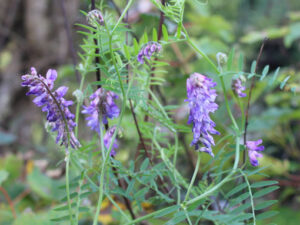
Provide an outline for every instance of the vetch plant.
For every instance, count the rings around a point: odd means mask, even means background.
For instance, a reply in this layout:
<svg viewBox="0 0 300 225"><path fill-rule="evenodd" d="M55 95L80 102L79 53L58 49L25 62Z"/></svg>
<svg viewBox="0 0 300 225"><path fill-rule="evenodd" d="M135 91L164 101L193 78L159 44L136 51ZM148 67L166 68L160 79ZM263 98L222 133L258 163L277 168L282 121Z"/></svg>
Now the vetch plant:
<svg viewBox="0 0 300 225"><path fill-rule="evenodd" d="M50 69L45 78L32 69L30 74L22 76L23 81L22 85L30 88L27 94L36 96L34 103L47 113L47 119L58 134L56 141L66 148L66 202L53 210L67 212L62 216L53 217L53 221L75 225L86 219L91 224L96 225L101 218L103 201L107 199L115 208L114 214L117 224L141 224L144 220L151 224L160 224L162 220L167 224L207 224L208 220L215 224L256 224L257 220L268 218L276 213L265 209L273 204L261 204L267 194L277 189L276 182L266 181L252 183L251 176L260 174L263 168L258 168L263 149L262 140L252 141L247 136L247 131L251 94L256 82L262 81L266 74L258 74L257 67L263 46L257 60L252 64L250 72L243 71L243 66L234 67L235 53L234 48L228 56L223 53L217 55L217 64L203 51L189 34L183 22L185 0L151 1L160 11L160 21L158 29L153 28L151 42L147 32L138 40L133 30L127 26L128 12L134 1L129 0L117 19L104 6L104 2L100 0L99 9L95 9L96 3L92 1L92 11L85 13L89 24L77 24L86 31L79 31L83 36L83 44L79 53L81 61L77 67L81 74L80 86L75 93L84 93L85 101L76 101L76 115L72 114L69 108L74 102L65 99L68 88L63 86L53 91L54 82L59 74ZM170 66L163 58L165 50L169 45L180 43L191 48L208 67L211 71L195 71L186 78L187 99L177 99L177 104L182 105L187 101L189 110L188 118L180 124L173 116L174 108L166 97L166 106L160 102L165 98L160 88L173 75L166 72ZM183 153L185 135L191 139L191 146L187 148L197 159L191 179L184 175L179 167L178 159ZM126 146L126 136L116 139L122 126L123 133L132 132L131 125L136 129L136 139L139 143L134 150ZM170 34L164 23L165 15L178 29ZM92 129L95 141L81 139L80 134ZM223 106L228 121L221 122L216 117ZM80 120L80 113L86 117L86 127L74 128ZM118 153L130 150L128 161L119 160ZM205 158L207 152L211 157L200 165L201 158ZM144 208L145 203L151 206L151 213ZM88 82L87 76L92 79L96 73L96 81ZM129 113L134 117L132 122L127 121ZM233 113L233 107L237 107L240 113ZM218 132L218 126L224 126L222 132ZM87 198L90 205L82 206ZM241 75L247 79L242 84ZM227 82L232 80L232 90ZM118 201L122 201L124 207L120 207ZM246 156L248 152L250 165Z"/></svg>

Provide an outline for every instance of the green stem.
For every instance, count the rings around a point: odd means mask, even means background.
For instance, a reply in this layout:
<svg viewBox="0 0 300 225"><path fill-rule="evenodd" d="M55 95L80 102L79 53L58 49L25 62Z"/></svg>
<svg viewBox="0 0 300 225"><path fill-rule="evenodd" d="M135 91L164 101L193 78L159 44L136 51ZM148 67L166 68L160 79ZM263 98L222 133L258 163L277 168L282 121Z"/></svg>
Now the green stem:
<svg viewBox="0 0 300 225"><path fill-rule="evenodd" d="M175 149L173 159L173 163L175 169L176 167L177 158L178 152L178 137L177 132L174 133L175 143ZM180 204L181 196L180 191L180 187L178 183L178 182L177 178L178 180L176 173L175 175L175 179L177 187L177 204Z"/></svg>
<svg viewBox="0 0 300 225"><path fill-rule="evenodd" d="M104 178L106 166L106 158L103 158L102 165L101 173L100 177L99 194L96 210L96 212L94 216L93 225L97 225L98 223L98 217L100 213L102 201L103 201L104 187ZM100 135L101 147L102 153L105 149L104 147L103 134L103 130L102 123L100 123ZM100 120L101 122L101 117Z"/></svg>
<svg viewBox="0 0 300 225"><path fill-rule="evenodd" d="M198 152L198 156L197 161L193 175L188 188L184 201L185 203L188 200L190 192L192 188L196 177L199 169L200 163L201 156L200 158L200 152Z"/></svg>
<svg viewBox="0 0 300 225"><path fill-rule="evenodd" d="M66 190L68 206L69 214L71 225L73 225L74 224L73 219L73 214L71 206L70 194L69 179L69 172L70 156L71 152L69 152L66 156Z"/></svg>
<svg viewBox="0 0 300 225"><path fill-rule="evenodd" d="M76 123L75 130L75 137L78 138L78 125L79 119L80 107L82 103L78 97L77 102L76 108L75 123ZM83 74L81 80L79 89L82 94L82 91L85 79L85 74Z"/></svg>
<svg viewBox="0 0 300 225"><path fill-rule="evenodd" d="M129 223L131 220L127 215L120 207L118 204L118 203L115 202L108 193L105 194L106 196L110 201L118 210L126 219Z"/></svg>
<svg viewBox="0 0 300 225"><path fill-rule="evenodd" d="M80 203L80 199L81 201L80 197L82 189L81 189L82 187L85 175L85 171L83 172L82 172L80 181L79 182L79 188L77 197L76 208L75 224L78 224L79 211Z"/></svg>
<svg viewBox="0 0 300 225"><path fill-rule="evenodd" d="M110 156L110 152L112 151L112 147L115 140L121 124L125 110L127 97L118 67L116 61L112 46L112 41L113 33L115 29L120 21L121 17L125 15L127 10L128 10L130 5L132 1L133 0L129 1L120 18L111 33L109 33L109 30L107 25L104 21L104 25L106 29L109 34L109 49L113 64L117 74L119 83L121 88L123 98L121 111L119 120L109 146L109 148L106 153L102 163L101 175L100 176L99 197L98 199L96 211L93 222L93 225L97 225L99 215L103 198L104 188L104 177L106 169L108 163L107 163ZM105 149L103 145L103 136L102 132L100 132L102 149L103 150ZM127 94L130 91L128 90ZM102 129L100 126L100 130Z"/></svg>
<svg viewBox="0 0 300 225"><path fill-rule="evenodd" d="M212 68L217 75L220 75L220 72L218 68L217 67L207 55L196 46L190 38L187 32L183 26L184 33L185 31L186 39L187 43L197 52L205 59ZM226 93L226 90L224 82L223 76L219 76L221 83L222 88L224 95L225 102L226 108L228 112L230 118L234 126L238 131L239 129L239 128L233 115L231 111Z"/></svg>
<svg viewBox="0 0 300 225"><path fill-rule="evenodd" d="M126 13L133 2L133 0L129 0L125 8L122 13L117 22L112 30L111 35L113 34L116 29L119 25L120 23L123 19L126 14Z"/></svg>
<svg viewBox="0 0 300 225"><path fill-rule="evenodd" d="M230 180L230 179L235 173L238 167L240 150L240 145L239 141L240 137L241 136L237 135L236 140L236 144L235 159L233 167L230 173L219 183L212 188L204 192L204 193L197 197L186 202L186 205L189 205L194 203L204 198L209 196L214 192L217 190L224 184L228 181Z"/></svg>
<svg viewBox="0 0 300 225"><path fill-rule="evenodd" d="M225 105L230 118L234 126L238 131L239 129L239 128L235 119L232 113L230 108L228 99L226 94L226 90L223 77L221 76L222 77L218 77L220 78L221 84L224 94Z"/></svg>
<svg viewBox="0 0 300 225"><path fill-rule="evenodd" d="M159 144L155 139L154 137L153 140L152 140L154 144L159 151L160 152L161 158L166 166L173 175L174 173L175 180L179 182L184 187L188 189L188 185L183 177L178 171L165 154L164 151ZM193 190L191 190L194 196L198 194ZM175 185L179 186L179 184L177 184Z"/></svg>
<svg viewBox="0 0 300 225"><path fill-rule="evenodd" d="M245 181L247 184L250 197L251 206L252 210L253 221L253 225L256 225L255 207L254 203L253 198L251 187L248 179L245 173L240 169L239 170L239 171L243 176L245 180Z"/></svg>

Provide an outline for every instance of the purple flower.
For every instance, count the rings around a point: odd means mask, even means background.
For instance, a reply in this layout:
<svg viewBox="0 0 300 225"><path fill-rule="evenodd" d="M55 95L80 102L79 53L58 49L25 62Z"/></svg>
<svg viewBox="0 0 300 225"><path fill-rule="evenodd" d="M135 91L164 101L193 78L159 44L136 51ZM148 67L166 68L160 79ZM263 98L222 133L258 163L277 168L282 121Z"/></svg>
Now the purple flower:
<svg viewBox="0 0 300 225"><path fill-rule="evenodd" d="M189 104L190 112L188 124L193 123L193 141L191 142L191 146L194 145L196 150L208 153L212 156L214 155L210 146L215 145L214 140L211 134L221 134L213 128L217 125L211 120L211 119L209 114L214 112L219 108L215 101L217 95L216 90L211 88L216 87L216 83L212 81L212 79L198 73L193 73L187 80L187 95ZM204 146L199 147L200 142Z"/></svg>
<svg viewBox="0 0 300 225"><path fill-rule="evenodd" d="M161 52L160 51L162 47L159 43L155 42L148 42L147 44L143 46L138 54L137 58L138 62L140 62L142 64L144 63L145 57L149 60L150 60L151 56L155 53Z"/></svg>
<svg viewBox="0 0 300 225"><path fill-rule="evenodd" d="M53 91L52 90L54 86L54 82L57 78L57 74L56 70L49 69L46 75L46 78L40 75L38 75L36 69L32 67L31 70L31 74L27 74L22 76L23 83L20 85L29 87L29 91L25 95L34 95L36 96L33 101L38 107L42 107L42 111L47 113L47 121L51 123L52 131L57 131L56 143L61 142L61 145L68 147L68 142L70 142L72 148L76 148L80 146L79 142L74 135L73 130L76 125L76 123L72 120L76 117L70 111L68 107L74 103L71 101L67 101L64 97L68 90L68 87L63 86ZM68 135L71 138L68 141Z"/></svg>
<svg viewBox="0 0 300 225"><path fill-rule="evenodd" d="M242 98L247 96L247 94L242 92L246 90L246 87L244 86L242 86L242 82L240 78L236 78L238 79L234 79L232 82L232 88L238 96L238 97Z"/></svg>
<svg viewBox="0 0 300 225"><path fill-rule="evenodd" d="M115 103L114 100L118 98L118 97L115 93L111 91L107 91L102 88L100 88L94 92L90 97L91 102L89 106L83 106L84 110L82 110L82 114L86 114L90 115L85 119L88 121L87 124L93 130L97 132L98 133L100 133L100 125L99 123L101 117L102 119L103 124L107 124L108 122L107 118L113 119L119 116L120 111L118 107Z"/></svg>
<svg viewBox="0 0 300 225"><path fill-rule="evenodd" d="M246 146L248 150L248 154L249 156L250 162L253 166L257 166L259 165L257 157L258 158L260 158L264 156L260 153L259 152L264 150L264 146L260 146L258 145L262 144L262 140L260 139L256 141L248 141L246 142Z"/></svg>
<svg viewBox="0 0 300 225"><path fill-rule="evenodd" d="M110 145L112 140L112 138L116 130L116 127L114 126L112 127L108 130L107 131L104 136L104 145L107 151L108 150L109 150ZM116 151L115 151L118 147L118 142L116 138L115 137L114 143L112 145L112 149L110 153L110 156L114 156L116 155Z"/></svg>

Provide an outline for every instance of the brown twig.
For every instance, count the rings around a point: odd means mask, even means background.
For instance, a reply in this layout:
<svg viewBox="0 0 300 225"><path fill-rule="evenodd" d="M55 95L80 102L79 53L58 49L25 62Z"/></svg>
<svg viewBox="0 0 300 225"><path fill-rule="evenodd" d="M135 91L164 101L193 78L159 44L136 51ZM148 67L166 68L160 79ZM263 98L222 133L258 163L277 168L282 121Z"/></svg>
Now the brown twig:
<svg viewBox="0 0 300 225"><path fill-rule="evenodd" d="M100 53L99 49L98 47L95 49L95 53L96 57L95 55L96 72L96 80L100 82L101 80L101 72L99 67L100 61L99 53ZM96 9L95 2L95 0L91 0L91 10L92 10ZM95 46L99 46L98 45L98 42L96 38L94 38L94 42ZM101 88L101 85L99 84L96 86L99 88ZM95 35L95 32L94 33Z"/></svg>
<svg viewBox="0 0 300 225"><path fill-rule="evenodd" d="M61 9L64 19L64 25L68 42L69 48L69 52L70 50L72 60L75 73L77 82L81 81L80 80L80 78L78 70L76 68L77 64L77 60L76 53L73 42L73 37L72 39L71 31L69 25L68 19L65 7L65 0L59 0L60 5Z"/></svg>
<svg viewBox="0 0 300 225"><path fill-rule="evenodd" d="M247 107L245 113L245 122L244 141L243 139L244 145L246 145L247 135L247 130L249 122L248 123L249 114L250 104L252 93L252 91L255 85L255 76L253 76L251 82L247 104ZM260 49L259 53L256 60L256 64L255 68L254 73L256 73L260 60L265 43L267 40L267 38L265 38L262 43ZM243 165L245 164L246 160L246 151L244 151L243 154Z"/></svg>
<svg viewBox="0 0 300 225"><path fill-rule="evenodd" d="M160 40L162 36L162 26L164 22L165 16L162 10L160 13L160 17L158 31L158 40ZM155 67L152 67L151 70L151 78L155 77L154 76ZM163 100L161 101L166 101L162 94L161 93L160 89L158 92L160 94L160 98ZM144 120L146 123L149 119L149 116L147 115L145 115ZM148 98L149 103L152 99L152 97L149 93ZM165 5L165 0L161 0L162 5ZM153 91L153 87L155 86L151 85L150 86L150 90ZM154 61L157 61L158 58L156 57ZM159 88L160 87L155 88L158 90ZM167 102L163 103L165 104Z"/></svg>
<svg viewBox="0 0 300 225"><path fill-rule="evenodd" d="M127 184L123 182L125 181L124 180L119 178L119 175L117 170L115 166L112 166L112 168L116 176L118 181L118 185L121 189L126 190L126 188ZM124 196L122 196L123 199L126 207L128 210L132 218L133 219L137 218L136 217L133 211L130 200Z"/></svg>
<svg viewBox="0 0 300 225"><path fill-rule="evenodd" d="M24 198L29 194L30 194L31 190L30 192L30 189L27 189L25 190L16 197L13 201L14 204L16 204Z"/></svg>
<svg viewBox="0 0 300 225"><path fill-rule="evenodd" d="M7 192L4 188L0 186L0 190L3 194L10 207L14 218L16 219L16 213L15 211L13 202Z"/></svg>

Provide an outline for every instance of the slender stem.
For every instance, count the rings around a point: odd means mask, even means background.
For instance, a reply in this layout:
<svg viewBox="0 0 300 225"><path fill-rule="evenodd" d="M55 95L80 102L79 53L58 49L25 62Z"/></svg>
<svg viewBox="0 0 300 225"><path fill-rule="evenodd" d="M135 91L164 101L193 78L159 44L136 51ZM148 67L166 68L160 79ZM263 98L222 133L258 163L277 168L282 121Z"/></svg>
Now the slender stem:
<svg viewBox="0 0 300 225"><path fill-rule="evenodd" d="M2 187L0 185L0 190L3 194L10 207L11 210L14 218L16 219L17 218L16 213L14 206L14 204L6 190Z"/></svg>
<svg viewBox="0 0 300 225"><path fill-rule="evenodd" d="M99 191L99 195L97 203L96 212L94 216L93 225L97 225L98 223L98 217L100 213L102 201L103 200L104 186L104 178L106 167L106 158L103 157L102 162L102 166L100 178L100 183L98 191ZM103 129L102 124L100 121L100 133L101 149L103 153L105 149L104 145L103 136ZM102 121L101 117L100 120L101 122ZM105 155L104 153L103 155Z"/></svg>
<svg viewBox="0 0 300 225"><path fill-rule="evenodd" d="M100 177L99 196L96 211L93 222L93 225L97 225L98 219L98 217L100 213L101 205L103 197L104 189L104 177L109 157L110 157L110 152L112 151L112 147L115 140L121 124L125 110L127 96L125 92L124 86L122 81L120 72L118 67L116 61L112 46L112 39L114 31L120 21L120 18L119 20L112 32L110 33L107 25L105 21L104 20L104 25L109 35L109 49L113 64L117 74L119 83L121 88L123 98L121 111L119 120L109 146L109 148L106 153L104 160L103 158L101 173ZM132 0L130 0L127 5L122 14L124 16L129 8L129 7L132 2ZM102 132L100 132L102 149L104 150L105 149L103 145L104 142ZM129 88L128 86L128 90L127 94L129 92ZM100 126L100 130L102 129Z"/></svg>
<svg viewBox="0 0 300 225"><path fill-rule="evenodd" d="M189 216L186 208L184 207L182 207L187 220L189 225L193 225Z"/></svg>
<svg viewBox="0 0 300 225"><path fill-rule="evenodd" d="M76 209L75 214L76 212L75 219L75 224L78 224L79 211L80 203L81 200L80 197L82 190L82 188L81 190L83 184L85 175L85 171L83 171L81 175L81 178L79 182L78 193L76 203Z"/></svg>
<svg viewBox="0 0 300 225"><path fill-rule="evenodd" d="M240 169L239 170L239 171L243 176L245 180L245 181L247 184L250 197L251 206L252 210L253 224L254 225L256 225L255 207L254 203L253 198L251 187L248 179L245 173Z"/></svg>
<svg viewBox="0 0 300 225"><path fill-rule="evenodd" d="M107 193L105 194L106 196L110 201L118 210L126 219L129 223L131 220L127 215L120 207L118 204L118 203L115 202L111 196Z"/></svg>
<svg viewBox="0 0 300 225"><path fill-rule="evenodd" d="M66 185L66 190L68 206L69 214L71 225L75 224L74 223L73 218L73 214L71 204L70 195L69 178L69 170L70 158L71 150L66 156Z"/></svg>
<svg viewBox="0 0 300 225"><path fill-rule="evenodd" d="M186 205L189 205L194 203L204 198L209 196L214 192L220 188L224 184L228 181L230 180L230 179L235 173L238 167L240 150L240 145L239 140L240 136L238 135L237 134L236 140L236 144L235 159L233 167L230 173L219 183L199 196L186 202Z"/></svg>
<svg viewBox="0 0 300 225"><path fill-rule="evenodd" d="M173 164L176 169L177 156L178 154L178 137L177 132L174 133L175 143L175 149L173 159ZM180 190L180 186L178 184L177 176L175 173L175 180L177 184L177 204L180 204L181 196Z"/></svg>
<svg viewBox="0 0 300 225"><path fill-rule="evenodd" d="M251 101L252 91L255 85L255 76L253 76L251 81L251 85L249 91L247 103L247 107L245 113L245 122L244 129L245 127L244 136L244 145L246 145L247 137L248 120L249 116L250 103ZM259 53L256 60L256 64L255 68L254 73L256 73L258 66L262 53L265 43L268 40L265 38L262 43ZM246 160L246 153L244 150L243 157L243 164L245 164Z"/></svg>
<svg viewBox="0 0 300 225"><path fill-rule="evenodd" d="M184 187L188 189L188 185L183 177L178 171L175 166L171 162L165 154L164 151L159 144L155 139L155 135L152 136L154 136L152 141L153 141L154 144L159 151L162 159L166 166L173 175L174 173L175 181L177 181ZM197 193L193 190L191 188L191 193L192 191L193 195L197 195ZM179 186L179 184L175 184L178 186Z"/></svg>
<svg viewBox="0 0 300 225"><path fill-rule="evenodd" d="M78 100L77 98L76 110L75 121L76 125L75 130L75 137L78 138L78 125L79 119L80 107L82 103L79 98ZM85 74L83 74L80 82L80 86L79 89L82 94L83 85L85 80Z"/></svg>
<svg viewBox="0 0 300 225"><path fill-rule="evenodd" d="M129 0L125 8L122 13L117 22L112 30L111 35L113 34L116 29L119 25L121 21L122 21L126 14L129 9L129 8L133 2L133 0Z"/></svg>
<svg viewBox="0 0 300 225"><path fill-rule="evenodd" d="M190 192L192 188L198 172L200 164L200 158L201 160L200 153L201 152L198 152L198 156L196 166L191 180L184 200L185 203L188 200Z"/></svg>
<svg viewBox="0 0 300 225"><path fill-rule="evenodd" d="M225 105L230 118L234 126L238 131L239 129L239 128L235 119L231 111L229 104L228 97L227 98L226 90L223 77L219 77L220 79L222 88L224 93Z"/></svg>
<svg viewBox="0 0 300 225"><path fill-rule="evenodd" d="M220 72L215 64L211 61L207 55L196 46L190 38L186 30L184 29L186 36L186 40L189 45L205 59L209 64L217 75L220 75ZM239 129L239 128L235 119L231 111L226 93L226 88L224 82L223 76L219 76L221 83L221 84L224 94L225 103L227 111L232 122L234 126L238 131Z"/></svg>

